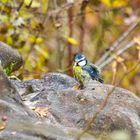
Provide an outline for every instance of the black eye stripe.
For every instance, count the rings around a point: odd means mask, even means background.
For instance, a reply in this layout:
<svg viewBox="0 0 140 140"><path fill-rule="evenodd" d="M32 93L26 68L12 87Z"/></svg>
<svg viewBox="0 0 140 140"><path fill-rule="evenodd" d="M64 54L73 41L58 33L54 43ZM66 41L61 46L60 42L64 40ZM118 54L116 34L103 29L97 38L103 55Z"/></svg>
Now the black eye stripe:
<svg viewBox="0 0 140 140"><path fill-rule="evenodd" d="M78 61L78 63L84 61L86 61L86 59L85 59Z"/></svg>
<svg viewBox="0 0 140 140"><path fill-rule="evenodd" d="M77 62L79 63L83 61L84 60L80 60L80 61Z"/></svg>
<svg viewBox="0 0 140 140"><path fill-rule="evenodd" d="M78 64L83 61L85 61L86 63L84 64L87 64L87 61L86 59L82 60L81 59L78 63L77 61L77 66L81 66Z"/></svg>

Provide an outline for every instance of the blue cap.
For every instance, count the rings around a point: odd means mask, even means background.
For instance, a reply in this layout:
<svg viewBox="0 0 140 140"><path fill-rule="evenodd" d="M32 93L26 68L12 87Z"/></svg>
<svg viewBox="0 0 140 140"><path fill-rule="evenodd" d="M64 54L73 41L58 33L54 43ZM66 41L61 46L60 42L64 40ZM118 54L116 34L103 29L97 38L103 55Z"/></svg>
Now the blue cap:
<svg viewBox="0 0 140 140"><path fill-rule="evenodd" d="M77 53L79 54L75 54L74 57L74 61L77 62L78 62L85 59L85 56L83 54Z"/></svg>

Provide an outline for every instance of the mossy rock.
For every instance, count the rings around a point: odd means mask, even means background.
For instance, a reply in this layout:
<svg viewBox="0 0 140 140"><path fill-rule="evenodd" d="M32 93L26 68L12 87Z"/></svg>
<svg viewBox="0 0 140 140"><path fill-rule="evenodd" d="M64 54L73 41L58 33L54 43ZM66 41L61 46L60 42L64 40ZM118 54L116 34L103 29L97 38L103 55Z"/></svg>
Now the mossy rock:
<svg viewBox="0 0 140 140"><path fill-rule="evenodd" d="M0 61L2 66L4 70L7 75L10 75L10 73L16 70L17 70L22 66L23 62L21 55L15 50L13 48L2 42L0 42Z"/></svg>

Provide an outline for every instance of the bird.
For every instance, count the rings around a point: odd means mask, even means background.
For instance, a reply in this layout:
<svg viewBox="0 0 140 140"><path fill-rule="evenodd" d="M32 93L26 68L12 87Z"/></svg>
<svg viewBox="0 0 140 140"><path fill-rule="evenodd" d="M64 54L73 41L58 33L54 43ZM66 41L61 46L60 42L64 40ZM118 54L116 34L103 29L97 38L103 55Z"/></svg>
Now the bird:
<svg viewBox="0 0 140 140"><path fill-rule="evenodd" d="M73 69L72 67L73 71L73 74L76 80L78 81L80 88L83 88L84 87L84 83L85 79L90 79L98 81L101 83L104 83L104 81L101 77L100 75L100 71L99 68L95 65L89 62L83 54L79 53L75 54L74 57L73 62L74 60Z"/></svg>

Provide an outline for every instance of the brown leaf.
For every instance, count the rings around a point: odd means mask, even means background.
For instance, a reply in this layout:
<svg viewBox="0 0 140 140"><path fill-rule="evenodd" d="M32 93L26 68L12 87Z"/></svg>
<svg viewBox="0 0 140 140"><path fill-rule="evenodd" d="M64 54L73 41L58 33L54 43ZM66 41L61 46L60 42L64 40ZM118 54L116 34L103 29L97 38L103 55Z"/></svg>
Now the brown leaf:
<svg viewBox="0 0 140 140"><path fill-rule="evenodd" d="M140 47L140 38L136 37L134 38L134 42L138 44Z"/></svg>
<svg viewBox="0 0 140 140"><path fill-rule="evenodd" d="M6 124L5 122L1 122L0 120L0 130L1 132L4 128L5 130Z"/></svg>
<svg viewBox="0 0 140 140"><path fill-rule="evenodd" d="M125 59L119 56L114 53L112 55L118 63L122 63L124 60Z"/></svg>
<svg viewBox="0 0 140 140"><path fill-rule="evenodd" d="M47 117L48 111L49 113L48 108L44 107L37 107L33 109L32 109L39 117L44 118L42 117Z"/></svg>

